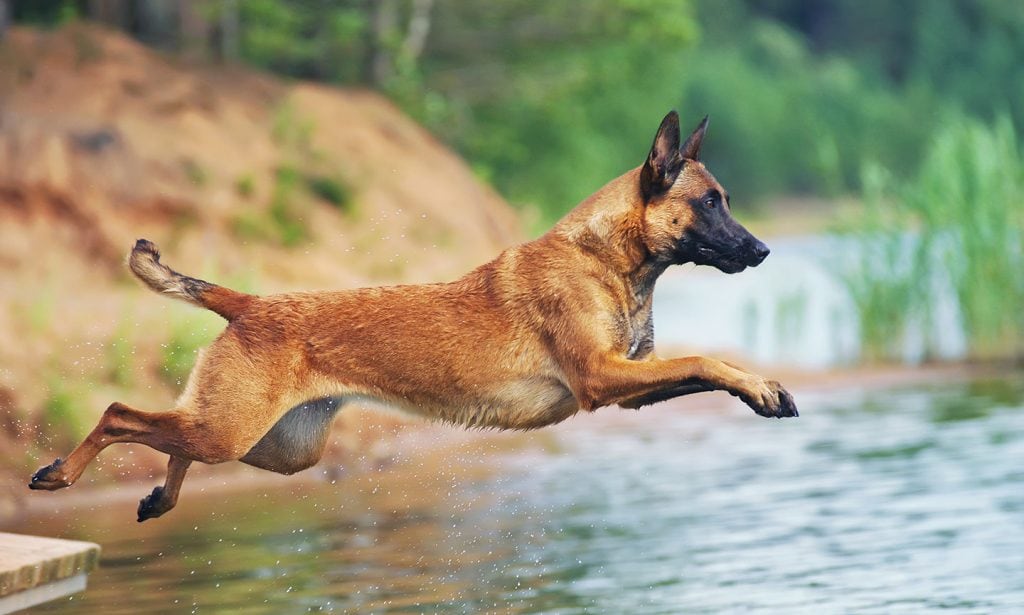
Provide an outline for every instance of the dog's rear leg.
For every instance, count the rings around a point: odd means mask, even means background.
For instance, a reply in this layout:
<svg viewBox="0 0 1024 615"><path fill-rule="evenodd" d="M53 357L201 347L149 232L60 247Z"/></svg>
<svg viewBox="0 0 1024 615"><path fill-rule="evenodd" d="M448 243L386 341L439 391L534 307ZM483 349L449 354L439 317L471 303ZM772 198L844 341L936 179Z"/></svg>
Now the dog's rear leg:
<svg viewBox="0 0 1024 615"><path fill-rule="evenodd" d="M168 465L167 475L164 485L155 487L151 493L140 501L137 512L139 522L158 517L170 510L176 505L178 494L192 460L177 456L171 455Z"/></svg>
<svg viewBox="0 0 1024 615"><path fill-rule="evenodd" d="M89 463L107 446L121 442L136 442L145 444L172 455L181 450L175 444L175 436L182 433L181 424L184 418L181 412L175 411L149 413L136 410L116 402L109 406L96 426L79 446L64 461L59 458L49 465L39 469L32 477L28 487L33 489L56 490L69 486L77 481Z"/></svg>

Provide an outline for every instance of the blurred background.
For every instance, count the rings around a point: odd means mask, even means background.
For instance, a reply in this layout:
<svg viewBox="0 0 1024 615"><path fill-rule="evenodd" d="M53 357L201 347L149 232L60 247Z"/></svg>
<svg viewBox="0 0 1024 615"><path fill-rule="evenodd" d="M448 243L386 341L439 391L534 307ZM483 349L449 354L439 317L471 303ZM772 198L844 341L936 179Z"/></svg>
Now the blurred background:
<svg viewBox="0 0 1024 615"><path fill-rule="evenodd" d="M993 0L633 0L472 2L468 0L0 0L0 449L0 528L99 540L111 554L91 593L55 609L114 608L126 584L152 591L152 608L478 612L667 612L766 608L895 612L937 608L984 612L1024 605L1024 474L1024 389L1017 366L1024 353L1024 172L1019 129L1024 119L1024 3ZM537 236L587 195L644 160L659 120L677 108L686 126L712 116L703 159L732 195L734 214L774 249L766 264L735 277L688 265L666 273L656 292L657 343L662 353L699 352L737 360L790 383L801 406L801 422L762 424L726 395L699 396L635 414L609 411L531 435L462 434L353 408L340 414L327 459L305 483L275 483L238 467L200 468L171 516L124 533L135 500L163 475L163 456L132 446L109 449L69 494L32 494L22 487L31 471L77 444L112 400L155 411L171 404L201 349L223 326L217 316L155 297L127 275L122 259L137 236L155 240L174 268L242 290L260 293L453 279L514 243ZM226 513L198 492L237 484L248 490ZM246 526L229 547L209 547L239 529ZM184 583L200 565L208 572L201 583Z"/></svg>

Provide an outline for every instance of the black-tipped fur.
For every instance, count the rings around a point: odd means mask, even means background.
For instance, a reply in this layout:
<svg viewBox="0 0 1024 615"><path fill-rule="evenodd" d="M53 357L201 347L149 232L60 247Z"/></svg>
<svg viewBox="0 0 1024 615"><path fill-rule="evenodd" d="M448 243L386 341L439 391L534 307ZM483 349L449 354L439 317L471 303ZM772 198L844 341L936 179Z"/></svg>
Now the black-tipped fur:
<svg viewBox="0 0 1024 615"><path fill-rule="evenodd" d="M138 239L128 258L128 265L132 272L150 288L155 291L172 296L215 312L228 320L232 320L248 307L253 297L244 293L240 293L208 282L181 274L160 262L160 251L154 243L145 239Z"/></svg>
<svg viewBox="0 0 1024 615"><path fill-rule="evenodd" d="M160 252L157 246L149 240L138 239L129 257L128 264L133 273L153 290L178 296L183 299L196 303L202 303L202 294L215 286L204 281L181 274L160 262Z"/></svg>

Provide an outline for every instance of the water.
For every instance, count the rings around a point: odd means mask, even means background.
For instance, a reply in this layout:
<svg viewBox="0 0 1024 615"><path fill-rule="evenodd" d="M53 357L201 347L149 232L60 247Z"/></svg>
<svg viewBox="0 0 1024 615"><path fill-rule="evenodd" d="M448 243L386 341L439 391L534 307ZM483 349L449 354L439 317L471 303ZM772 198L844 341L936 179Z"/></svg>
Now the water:
<svg viewBox="0 0 1024 615"><path fill-rule="evenodd" d="M518 613L912 613L945 609L959 613L1023 612L1024 594L1024 379L1013 373L1005 378L892 389L798 392L802 418L784 421L760 419L723 395L696 396L677 408L667 404L637 412L608 409L532 435L500 436L489 453L460 450L385 472L328 483L286 482L228 493L186 493L179 507L165 518L136 525L131 501L88 507L59 516L37 515L16 530L98 541L104 548L103 562L85 594L40 610L61 613L215 612Z"/></svg>

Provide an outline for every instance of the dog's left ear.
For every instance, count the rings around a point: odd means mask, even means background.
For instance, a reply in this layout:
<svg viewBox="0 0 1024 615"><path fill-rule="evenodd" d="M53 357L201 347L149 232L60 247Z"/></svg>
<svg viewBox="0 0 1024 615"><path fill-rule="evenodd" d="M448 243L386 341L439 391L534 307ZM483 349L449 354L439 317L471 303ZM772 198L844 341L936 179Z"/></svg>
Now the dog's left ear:
<svg viewBox="0 0 1024 615"><path fill-rule="evenodd" d="M679 117L675 110L668 113L662 121L640 175L640 186L645 201L666 191L675 181L683 166L683 158L679 149L680 140Z"/></svg>
<svg viewBox="0 0 1024 615"><path fill-rule="evenodd" d="M686 140L681 149L681 154L684 159L699 160L699 156L702 143L707 128L709 117L706 115L697 127Z"/></svg>

